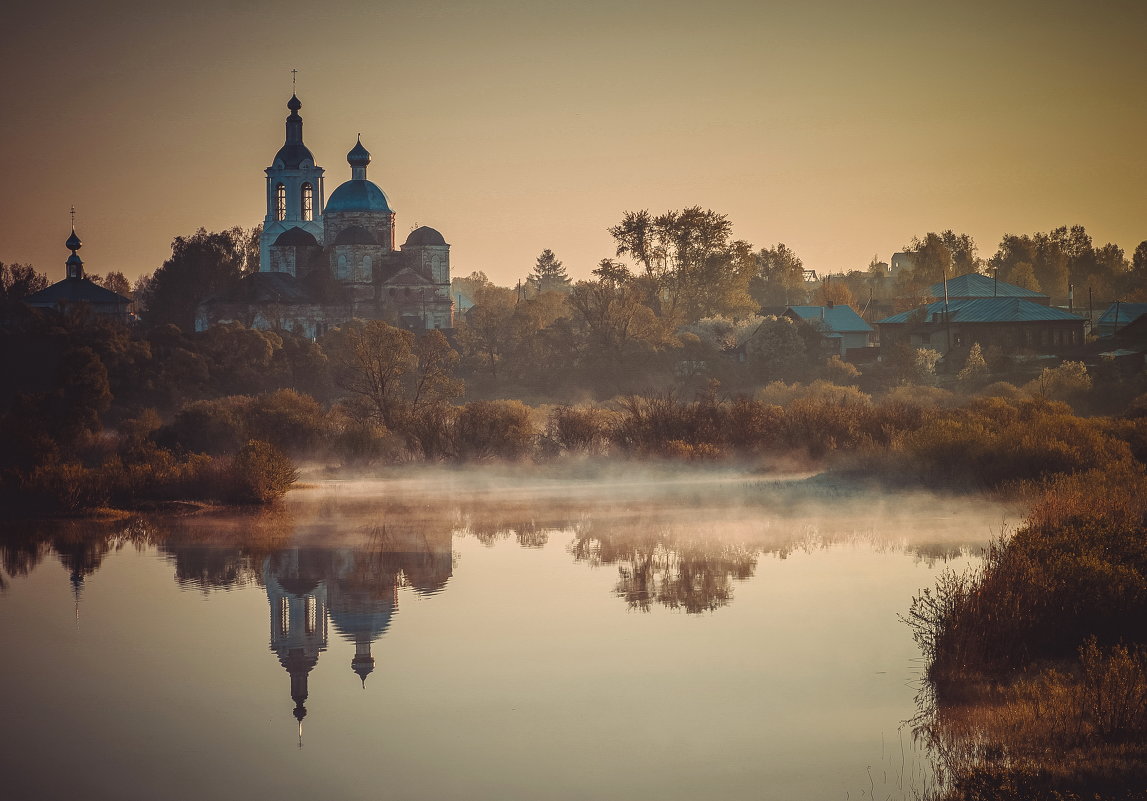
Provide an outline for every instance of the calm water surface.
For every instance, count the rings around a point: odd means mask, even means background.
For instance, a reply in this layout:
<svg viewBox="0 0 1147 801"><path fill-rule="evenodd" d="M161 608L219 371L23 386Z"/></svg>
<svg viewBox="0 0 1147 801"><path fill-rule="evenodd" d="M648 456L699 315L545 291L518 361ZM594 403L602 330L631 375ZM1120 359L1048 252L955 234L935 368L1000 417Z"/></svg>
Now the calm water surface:
<svg viewBox="0 0 1147 801"><path fill-rule="evenodd" d="M896 618L941 569L971 565L980 546L1016 514L994 503L911 494L872 496L816 481L766 482L729 474L565 481L481 471L378 481L324 481L295 492L274 512L12 525L0 529L0 674L6 690L0 729L0 799L841 799L907 797L930 779L930 765L902 724L913 716L920 662L908 628Z"/></svg>

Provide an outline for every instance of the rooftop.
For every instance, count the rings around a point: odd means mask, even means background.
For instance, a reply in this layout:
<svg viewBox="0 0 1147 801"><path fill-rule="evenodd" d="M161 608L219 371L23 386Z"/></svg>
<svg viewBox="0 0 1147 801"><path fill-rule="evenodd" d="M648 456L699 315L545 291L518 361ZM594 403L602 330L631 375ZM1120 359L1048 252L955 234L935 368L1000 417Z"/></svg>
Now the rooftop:
<svg viewBox="0 0 1147 801"><path fill-rule="evenodd" d="M988 298L956 299L948 302L948 321L967 323L1063 321L1075 321L1082 322L1083 318L1060 309L1016 297L990 297ZM917 322L929 324L944 322L944 301L938 300L924 307L900 313L878 321L877 325Z"/></svg>

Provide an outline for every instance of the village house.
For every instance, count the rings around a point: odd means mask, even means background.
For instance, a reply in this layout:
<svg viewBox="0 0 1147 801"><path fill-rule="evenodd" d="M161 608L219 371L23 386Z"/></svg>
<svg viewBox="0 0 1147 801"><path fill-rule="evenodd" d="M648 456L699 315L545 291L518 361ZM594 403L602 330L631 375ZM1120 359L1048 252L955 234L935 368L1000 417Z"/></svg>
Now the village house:
<svg viewBox="0 0 1147 801"><path fill-rule="evenodd" d="M1044 354L1057 354L1083 344L1085 319L1063 310L1019 297L994 297L935 301L922 307L894 315L877 322L882 351L899 343L915 348L934 348L944 353L957 348L966 348L977 342L984 348L995 347L1010 353L1025 351Z"/></svg>
<svg viewBox="0 0 1147 801"><path fill-rule="evenodd" d="M819 332L822 338L822 345L826 354L847 357L872 346L873 327L863 320L850 306L830 303L822 306L788 306L783 314L798 323L807 324Z"/></svg>

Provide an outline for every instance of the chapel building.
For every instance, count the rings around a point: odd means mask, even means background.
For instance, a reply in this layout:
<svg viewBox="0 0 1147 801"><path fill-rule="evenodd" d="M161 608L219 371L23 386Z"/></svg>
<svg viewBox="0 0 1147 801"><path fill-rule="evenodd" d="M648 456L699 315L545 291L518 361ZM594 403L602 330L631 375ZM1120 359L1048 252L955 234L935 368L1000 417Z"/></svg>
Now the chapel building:
<svg viewBox="0 0 1147 801"><path fill-rule="evenodd" d="M196 319L197 331L223 322L238 322L255 328L292 330L313 338L351 319L384 320L411 330L453 328L453 305L450 294L449 246L439 231L425 226L412 230L401 247L395 248L395 212L382 189L366 177L372 158L360 139L347 155L351 178L338 186L324 202L324 171L304 143L300 100L293 94L288 104L285 141L266 170L266 212L260 242L259 271L245 276L234 290L201 302Z"/></svg>

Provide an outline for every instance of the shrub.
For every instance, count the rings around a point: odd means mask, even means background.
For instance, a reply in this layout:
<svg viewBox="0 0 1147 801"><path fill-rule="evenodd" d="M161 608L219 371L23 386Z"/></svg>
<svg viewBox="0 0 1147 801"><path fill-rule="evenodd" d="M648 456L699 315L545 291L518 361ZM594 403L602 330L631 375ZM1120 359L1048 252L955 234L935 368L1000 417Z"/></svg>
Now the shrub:
<svg viewBox="0 0 1147 801"><path fill-rule="evenodd" d="M185 406L177 412L171 424L160 430L156 436L162 444L189 452L216 454L233 453L239 450L247 440L245 419L250 400L247 396L231 396L214 400L196 401Z"/></svg>
<svg viewBox="0 0 1147 801"><path fill-rule="evenodd" d="M600 453L607 449L612 431L617 415L607 410L595 407L578 407L562 405L553 409L546 422L546 436L564 452Z"/></svg>
<svg viewBox="0 0 1147 801"><path fill-rule="evenodd" d="M1067 361L1054 368L1044 368L1038 377L1024 386L1024 390L1035 397L1069 402L1077 400L1088 393L1092 387L1092 381L1083 362Z"/></svg>
<svg viewBox="0 0 1147 801"><path fill-rule="evenodd" d="M291 389L285 389L253 397L242 411L244 419L244 430L248 438L268 442L288 454L301 455L311 452L320 445L327 433L326 416L322 407L314 398Z"/></svg>
<svg viewBox="0 0 1147 801"><path fill-rule="evenodd" d="M494 401L475 401L464 405L458 413L455 428L455 453L462 458L490 458L519 459L529 454L533 448L536 432L532 423L530 409L518 400L498 400Z"/></svg>
<svg viewBox="0 0 1147 801"><path fill-rule="evenodd" d="M223 489L224 498L232 502L265 504L281 498L298 478L298 471L290 460L271 444L257 440L250 440L234 457L226 478L227 484Z"/></svg>

